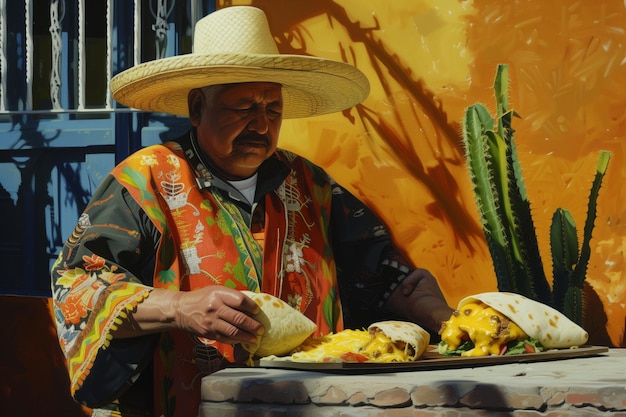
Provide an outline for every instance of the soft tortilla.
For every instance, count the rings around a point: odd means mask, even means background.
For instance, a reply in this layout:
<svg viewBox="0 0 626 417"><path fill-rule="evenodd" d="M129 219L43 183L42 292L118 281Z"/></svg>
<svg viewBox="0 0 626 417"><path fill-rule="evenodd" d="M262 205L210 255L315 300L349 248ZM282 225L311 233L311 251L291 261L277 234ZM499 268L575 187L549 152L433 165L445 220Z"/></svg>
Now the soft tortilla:
<svg viewBox="0 0 626 417"><path fill-rule="evenodd" d="M491 307L506 316L520 327L529 337L539 340L545 348L566 348L584 345L588 339L588 333L582 328L568 318L564 314L553 308L519 294L506 292L485 292L464 298L459 302L458 310L462 310L463 306L469 302L478 300Z"/></svg>
<svg viewBox="0 0 626 417"><path fill-rule="evenodd" d="M257 338L257 343L242 343L243 348L253 354L260 357L272 355L285 355L303 343L317 328L316 324L300 312L282 300L267 293L256 293L249 291L241 291L247 296L254 300L260 307L260 311L255 315L255 319L262 323L265 329L265 333Z"/></svg>
<svg viewBox="0 0 626 417"><path fill-rule="evenodd" d="M368 332L373 335L380 331L392 340L392 342L402 342L412 346L414 354L408 358L413 361L422 356L429 344L430 340L430 334L425 330L415 323L403 321L389 320L373 323L368 328Z"/></svg>

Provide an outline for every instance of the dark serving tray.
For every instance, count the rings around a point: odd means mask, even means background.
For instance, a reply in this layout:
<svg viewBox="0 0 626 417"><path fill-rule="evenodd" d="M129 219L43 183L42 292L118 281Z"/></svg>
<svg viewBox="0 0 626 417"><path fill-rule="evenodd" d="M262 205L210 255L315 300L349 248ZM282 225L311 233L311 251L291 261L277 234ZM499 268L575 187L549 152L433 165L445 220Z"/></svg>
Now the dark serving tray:
<svg viewBox="0 0 626 417"><path fill-rule="evenodd" d="M431 345L420 359L412 362L379 363L375 362L297 362L289 360L277 360L259 359L257 366L268 368L276 368L350 374L367 373L401 372L446 369L462 368L502 364L535 362L594 356L608 352L608 347L587 345L576 348L562 349L553 349L537 353L502 356L465 357L440 355L437 351L437 346Z"/></svg>

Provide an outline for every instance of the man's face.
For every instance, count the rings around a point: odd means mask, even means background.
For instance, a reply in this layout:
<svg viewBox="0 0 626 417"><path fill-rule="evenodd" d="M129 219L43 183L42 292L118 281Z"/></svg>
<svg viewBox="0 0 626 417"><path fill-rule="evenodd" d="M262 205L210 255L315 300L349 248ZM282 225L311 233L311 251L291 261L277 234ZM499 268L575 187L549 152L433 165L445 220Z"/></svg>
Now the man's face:
<svg viewBox="0 0 626 417"><path fill-rule="evenodd" d="M189 110L191 123L196 128L199 145L215 166L226 179L243 179L252 176L261 164L276 151L279 131L282 121L282 96L280 84L264 82L253 82L209 87L204 89L192 90L189 95Z"/></svg>

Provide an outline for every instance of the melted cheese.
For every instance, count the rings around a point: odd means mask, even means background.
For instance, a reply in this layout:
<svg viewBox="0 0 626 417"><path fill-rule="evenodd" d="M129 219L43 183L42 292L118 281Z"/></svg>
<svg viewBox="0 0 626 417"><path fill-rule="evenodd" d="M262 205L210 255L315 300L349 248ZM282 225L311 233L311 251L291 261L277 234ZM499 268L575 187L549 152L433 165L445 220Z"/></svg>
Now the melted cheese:
<svg viewBox="0 0 626 417"><path fill-rule="evenodd" d="M379 332L374 335L369 334L366 330L357 330L348 329L316 339L311 339L301 346L300 351L292 354L291 358L295 361L318 362L361 361L384 362L402 362L410 360L410 347L403 343L395 343L383 333Z"/></svg>
<svg viewBox="0 0 626 417"><path fill-rule="evenodd" d="M395 343L382 332L377 332L370 340L358 353L359 353L367 357L372 361L388 363L389 362L404 362L410 360L411 356L411 352L408 351L412 348L407 344Z"/></svg>
<svg viewBox="0 0 626 417"><path fill-rule="evenodd" d="M311 339L306 342L300 347L301 351L292 354L292 359L296 361L319 362L341 361L340 356L345 353L356 352L369 341L370 336L366 330L357 330L347 329L340 332L332 334L316 339Z"/></svg>
<svg viewBox="0 0 626 417"><path fill-rule="evenodd" d="M502 345L514 340L523 340L529 337L521 328L499 312L481 302L477 301L465 304L461 311L457 310L448 321L444 323L440 332L441 338L448 346L448 350L455 350L469 338L476 345L473 349L463 352L461 356L483 356L500 354Z"/></svg>

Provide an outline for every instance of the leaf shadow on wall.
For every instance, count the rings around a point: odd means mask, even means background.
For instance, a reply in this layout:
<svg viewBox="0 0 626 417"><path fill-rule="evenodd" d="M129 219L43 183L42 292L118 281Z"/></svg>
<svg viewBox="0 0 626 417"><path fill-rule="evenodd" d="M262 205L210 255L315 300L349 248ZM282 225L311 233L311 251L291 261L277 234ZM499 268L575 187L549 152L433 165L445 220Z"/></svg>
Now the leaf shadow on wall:
<svg viewBox="0 0 626 417"><path fill-rule="evenodd" d="M374 15L375 26L369 27L352 19L345 8L330 0L303 3L281 3L280 15L272 13L267 16L282 54L307 54L307 34L298 23L319 15L326 15L333 26L339 25L349 35L350 43L337 44L344 61L360 66L371 66L378 77L373 81L381 84L385 96L391 100L390 113L383 115L362 104L343 112L343 116L353 124L360 123L369 134L365 136L372 154L381 160L392 159L396 173L403 172L415 180L434 203L426 205L427 214L438 219L454 231L455 247L466 246L471 253L477 252L477 245L484 245L484 238L473 206L464 204L460 191L457 173L451 171L451 167L465 169L464 153L458 123L450 122L442 105L421 79L416 78L409 67L392 49L375 35L380 28ZM355 62L357 55L354 50L354 45L362 45L368 54L369 62ZM373 196L362 193L359 197L383 217L387 213L380 212ZM277 2L256 0L253 5L267 9L275 6ZM395 90L405 92L403 103L394 102ZM434 145L439 149L430 149L422 155L421 151ZM390 180L385 186L394 187L394 182ZM387 187L386 194L394 194ZM402 190L397 189L397 195L402 195Z"/></svg>

